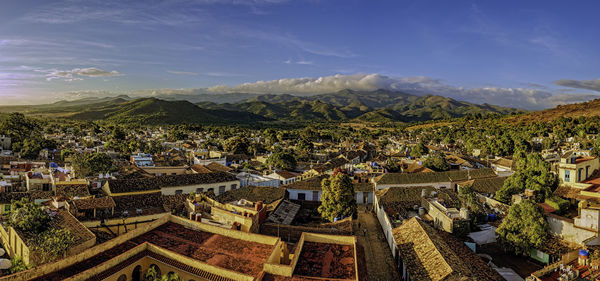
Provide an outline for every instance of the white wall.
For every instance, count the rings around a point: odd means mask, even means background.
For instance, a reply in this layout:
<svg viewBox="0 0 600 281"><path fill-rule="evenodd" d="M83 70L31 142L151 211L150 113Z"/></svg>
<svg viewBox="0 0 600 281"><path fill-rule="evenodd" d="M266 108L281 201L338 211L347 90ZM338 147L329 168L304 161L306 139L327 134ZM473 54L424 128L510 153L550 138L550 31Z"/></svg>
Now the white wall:
<svg viewBox="0 0 600 281"><path fill-rule="evenodd" d="M580 228L574 226L570 221L562 219L557 218L553 216L547 216L546 219L548 221L551 234L559 237L566 241L573 243L583 245L585 241L597 235L597 233L593 231Z"/></svg>
<svg viewBox="0 0 600 281"><path fill-rule="evenodd" d="M188 194L194 192L199 188L203 188L203 191L207 191L209 188L213 188L215 195L220 195L219 190L219 186L225 186L225 192L231 190L233 185L236 185L236 189L241 187L240 184L240 180L224 182L219 183L207 184L203 184L183 186L161 188L161 193L164 195L175 195L177 190L181 190L183 194Z"/></svg>
<svg viewBox="0 0 600 281"><path fill-rule="evenodd" d="M375 199L374 206L376 211L376 215L379 221L381 226L382 226L383 232L391 251L394 257L396 257L396 243L393 237L392 230L392 225L385 211L382 207L379 206L379 202L377 201L377 197L375 197Z"/></svg>

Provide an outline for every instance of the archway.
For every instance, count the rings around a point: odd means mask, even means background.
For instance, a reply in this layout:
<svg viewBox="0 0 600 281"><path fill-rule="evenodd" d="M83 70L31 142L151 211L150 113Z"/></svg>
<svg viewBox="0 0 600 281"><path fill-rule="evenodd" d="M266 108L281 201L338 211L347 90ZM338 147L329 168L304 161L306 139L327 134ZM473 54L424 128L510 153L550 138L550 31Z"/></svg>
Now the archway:
<svg viewBox="0 0 600 281"><path fill-rule="evenodd" d="M139 265L135 267L132 273L132 281L142 281L141 265Z"/></svg>

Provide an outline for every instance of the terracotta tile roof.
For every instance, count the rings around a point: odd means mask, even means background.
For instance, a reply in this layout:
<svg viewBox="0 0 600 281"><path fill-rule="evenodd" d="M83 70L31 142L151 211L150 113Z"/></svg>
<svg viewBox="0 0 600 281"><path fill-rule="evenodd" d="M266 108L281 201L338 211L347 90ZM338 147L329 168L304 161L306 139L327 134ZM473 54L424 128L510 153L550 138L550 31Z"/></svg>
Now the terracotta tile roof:
<svg viewBox="0 0 600 281"><path fill-rule="evenodd" d="M482 259L471 251L461 242L456 240L450 235L445 235L417 218L413 218L406 221L400 226L392 230L394 238L397 243L400 257L407 266L411 279L418 280L430 280L434 281L441 280L504 280L500 275L484 263Z"/></svg>
<svg viewBox="0 0 600 281"><path fill-rule="evenodd" d="M214 173L200 174L166 175L164 176L149 178L123 179L113 180L109 180L108 182L111 192L116 193L122 193L143 191L156 190L165 187L172 187L192 185L218 183L222 182L237 181L236 177L228 173L222 172L212 172Z"/></svg>
<svg viewBox="0 0 600 281"><path fill-rule="evenodd" d="M86 197L90 196L89 190L89 186L86 184L78 184L76 185L68 184L66 185L56 185L56 191L55 191L57 196L63 196L68 198L81 197Z"/></svg>
<svg viewBox="0 0 600 281"><path fill-rule="evenodd" d="M388 173L381 176L376 179L377 184L418 184L427 183L450 182L466 181L471 179L495 177L497 176L492 169L486 168L482 169L462 170L444 172L422 173Z"/></svg>
<svg viewBox="0 0 600 281"><path fill-rule="evenodd" d="M329 176L325 175L320 175L322 176L318 176L299 181L289 184L283 186L284 188L289 189L310 190L321 190L321 181Z"/></svg>
<svg viewBox="0 0 600 281"><path fill-rule="evenodd" d="M164 207L164 203L163 198L160 192L153 192L155 193L142 194L130 195L116 196L112 197L115 203L114 217L121 217L126 210L129 216L156 214L167 212L167 211ZM139 214L138 211L142 211Z"/></svg>
<svg viewBox="0 0 600 281"><path fill-rule="evenodd" d="M294 271L294 275L330 279L336 279L351 280L355 279L354 256L354 248L348 245L342 245L321 243L309 242L304 242L300 256Z"/></svg>
<svg viewBox="0 0 600 281"><path fill-rule="evenodd" d="M428 168L418 164L417 162L413 162L412 164L406 164L406 166L405 168L403 164L403 172L408 173L413 173L430 172L434 172L434 171Z"/></svg>
<svg viewBox="0 0 600 281"><path fill-rule="evenodd" d="M143 234L80 262L34 280L57 281L67 279L75 275L99 265L146 242L157 246L214 266L244 274L253 276L257 279L262 273L264 264L272 252L274 246L260 243L236 239L212 233L189 229L181 225L172 222L168 222ZM187 272L195 273L194 269L177 261L169 260L159 256L153 257L179 268L184 267Z"/></svg>
<svg viewBox="0 0 600 281"><path fill-rule="evenodd" d="M191 169L197 173L212 173L212 171L204 166L202 165L196 164L192 166L191 165Z"/></svg>
<svg viewBox="0 0 600 281"><path fill-rule="evenodd" d="M557 187L557 189L552 193L555 195L561 197L574 199L578 197L579 195L580 189L574 188L565 185L561 185Z"/></svg>
<svg viewBox="0 0 600 281"><path fill-rule="evenodd" d="M217 200L222 203L226 203L243 199L253 202L261 201L267 204L271 203L284 197L285 193L285 189L283 188L266 187L260 186L251 186L228 191L216 197Z"/></svg>
<svg viewBox="0 0 600 281"><path fill-rule="evenodd" d="M95 235L86 227L73 216L70 212L65 209L59 209L57 216L53 218L50 222L50 227L57 228L68 229L71 233L74 238L74 245L80 244L95 238Z"/></svg>
<svg viewBox="0 0 600 281"><path fill-rule="evenodd" d="M295 177L299 176L299 174L284 170L279 170L275 173L285 179L295 178Z"/></svg>
<svg viewBox="0 0 600 281"><path fill-rule="evenodd" d="M108 196L104 196L106 197L91 198L74 200L73 203L75 209L80 210L102 209L106 209L115 207L117 205L116 204L112 197Z"/></svg>
<svg viewBox="0 0 600 281"><path fill-rule="evenodd" d="M19 200L22 198L27 198L31 200L40 199L49 199L53 196L53 192L51 191L34 191L30 192L0 192L0 204L9 204L14 200Z"/></svg>
<svg viewBox="0 0 600 281"><path fill-rule="evenodd" d="M413 209L415 205L421 206L421 196L423 188L429 192L436 190L433 186L419 186L417 187L392 187L375 191L375 195L386 213L394 220L398 216L404 218L408 218L408 214L409 210Z"/></svg>
<svg viewBox="0 0 600 281"><path fill-rule="evenodd" d="M230 172L232 169L228 167L221 164L214 162L212 162L205 166L205 167L214 172Z"/></svg>
<svg viewBox="0 0 600 281"><path fill-rule="evenodd" d="M325 164L314 167L313 168L316 172L323 173L329 171L344 165L349 162L343 157L339 157L332 159L325 163Z"/></svg>
<svg viewBox="0 0 600 281"><path fill-rule="evenodd" d="M494 177L492 178L474 179L461 184L461 186L469 186L475 191L479 193L486 194L493 194L502 187L507 177Z"/></svg>

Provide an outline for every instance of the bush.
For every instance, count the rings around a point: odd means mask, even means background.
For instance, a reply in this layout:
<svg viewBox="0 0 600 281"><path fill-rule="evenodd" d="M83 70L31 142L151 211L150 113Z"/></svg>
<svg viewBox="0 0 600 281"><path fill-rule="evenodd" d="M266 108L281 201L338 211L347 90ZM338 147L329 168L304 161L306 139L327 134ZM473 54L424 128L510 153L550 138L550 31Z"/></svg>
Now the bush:
<svg viewBox="0 0 600 281"><path fill-rule="evenodd" d="M557 196L552 197L545 200L545 203L554 208L558 213L562 213L566 211L570 206L570 205L569 201L564 199Z"/></svg>

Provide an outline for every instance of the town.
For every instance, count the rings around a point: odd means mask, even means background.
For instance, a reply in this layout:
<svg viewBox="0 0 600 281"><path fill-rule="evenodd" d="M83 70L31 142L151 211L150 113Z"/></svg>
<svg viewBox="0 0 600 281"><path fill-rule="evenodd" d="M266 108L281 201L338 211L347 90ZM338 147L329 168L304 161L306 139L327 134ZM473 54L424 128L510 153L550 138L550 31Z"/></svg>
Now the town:
<svg viewBox="0 0 600 281"><path fill-rule="evenodd" d="M535 126L507 124L499 116L454 119L450 124L434 123L404 127L370 127L359 124L309 126L285 129L179 125L173 126L125 126L87 122L58 123L12 113L1 123L2 175L0 198L2 221L0 225L2 280L160 280L273 280L568 280L596 280L600 275L600 192L599 124L597 118L561 119Z"/></svg>

